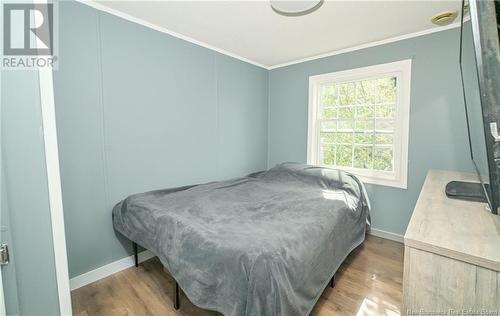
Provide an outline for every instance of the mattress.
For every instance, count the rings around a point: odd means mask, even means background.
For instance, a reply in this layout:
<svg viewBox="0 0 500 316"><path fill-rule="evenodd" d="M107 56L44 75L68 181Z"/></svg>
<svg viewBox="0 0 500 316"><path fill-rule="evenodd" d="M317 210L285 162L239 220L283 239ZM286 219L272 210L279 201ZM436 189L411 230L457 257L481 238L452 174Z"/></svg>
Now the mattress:
<svg viewBox="0 0 500 316"><path fill-rule="evenodd" d="M362 183L354 176L342 171L302 164L284 163L266 171L245 177L193 186L154 191L132 195L117 204L113 210L113 222L115 229L128 238L154 253L171 273L191 302L202 308L218 311L227 316L246 315L307 315L342 262L351 251L364 241L366 228L369 224L369 203Z"/></svg>

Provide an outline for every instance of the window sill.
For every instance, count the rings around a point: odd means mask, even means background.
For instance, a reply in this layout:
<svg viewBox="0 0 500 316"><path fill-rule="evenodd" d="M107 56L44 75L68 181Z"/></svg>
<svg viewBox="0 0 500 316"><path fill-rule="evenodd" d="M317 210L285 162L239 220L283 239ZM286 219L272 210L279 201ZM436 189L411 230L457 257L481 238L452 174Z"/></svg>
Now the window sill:
<svg viewBox="0 0 500 316"><path fill-rule="evenodd" d="M371 184L375 185L392 187L407 190L407 182L406 178L398 179L392 175L382 175L384 174L370 176L366 174L370 172L364 173L358 169L350 168L344 168L337 166L319 165L322 167L333 169L342 170L352 174L359 178L363 183Z"/></svg>
<svg viewBox="0 0 500 316"><path fill-rule="evenodd" d="M407 184L405 181L389 179L374 178L368 177L361 175L359 175L354 172L348 171L351 173L355 175L364 183L391 187L407 190Z"/></svg>

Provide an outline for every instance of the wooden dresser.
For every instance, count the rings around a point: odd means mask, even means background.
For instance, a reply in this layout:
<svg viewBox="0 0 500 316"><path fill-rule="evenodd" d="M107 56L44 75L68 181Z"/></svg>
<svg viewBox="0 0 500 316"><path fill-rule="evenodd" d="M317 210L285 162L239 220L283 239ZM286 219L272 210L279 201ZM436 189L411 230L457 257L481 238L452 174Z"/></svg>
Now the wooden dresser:
<svg viewBox="0 0 500 316"><path fill-rule="evenodd" d="M486 204L450 199L445 196L445 185L452 180L474 181L475 177L471 174L447 171L430 170L427 176L404 237L405 248L402 315L500 315L500 217L486 211Z"/></svg>

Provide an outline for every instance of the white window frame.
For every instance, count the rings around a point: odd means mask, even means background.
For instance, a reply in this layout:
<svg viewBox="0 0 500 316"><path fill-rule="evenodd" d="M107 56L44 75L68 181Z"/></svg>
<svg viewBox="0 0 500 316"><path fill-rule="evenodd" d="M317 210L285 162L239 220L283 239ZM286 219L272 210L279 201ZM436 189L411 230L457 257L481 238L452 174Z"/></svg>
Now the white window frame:
<svg viewBox="0 0 500 316"><path fill-rule="evenodd" d="M407 189L408 157L409 124L410 102L411 68L412 61L409 59L400 61L318 75L309 77L309 98L308 121L307 162L313 165L319 165L320 133L319 114L320 106L319 102L320 98L320 86L326 84L336 84L382 77L393 76L397 78L397 93L395 118L394 141L394 149L393 153L394 159L393 171L384 171L338 166L335 167L352 173L359 177L363 182L374 184Z"/></svg>

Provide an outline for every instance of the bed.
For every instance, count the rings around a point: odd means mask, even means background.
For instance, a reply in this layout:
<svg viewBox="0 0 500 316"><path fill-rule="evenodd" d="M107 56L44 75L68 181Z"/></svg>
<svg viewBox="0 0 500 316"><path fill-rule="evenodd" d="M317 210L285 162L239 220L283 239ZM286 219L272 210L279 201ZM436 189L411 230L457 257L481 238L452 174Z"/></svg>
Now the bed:
<svg viewBox="0 0 500 316"><path fill-rule="evenodd" d="M302 164L284 163L265 171L240 178L206 184L154 191L132 195L117 204L113 210L113 222L115 229L135 243L153 252L174 278L191 302L202 308L217 311L227 316L246 315L308 315L323 291L349 253L364 241L366 229L370 226L369 203L363 184L354 176L342 171Z"/></svg>

